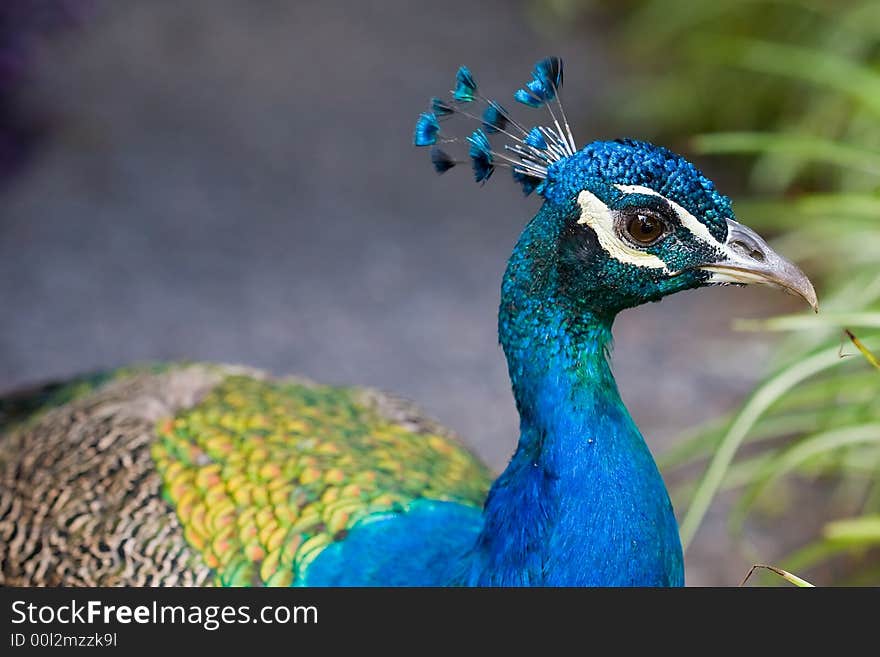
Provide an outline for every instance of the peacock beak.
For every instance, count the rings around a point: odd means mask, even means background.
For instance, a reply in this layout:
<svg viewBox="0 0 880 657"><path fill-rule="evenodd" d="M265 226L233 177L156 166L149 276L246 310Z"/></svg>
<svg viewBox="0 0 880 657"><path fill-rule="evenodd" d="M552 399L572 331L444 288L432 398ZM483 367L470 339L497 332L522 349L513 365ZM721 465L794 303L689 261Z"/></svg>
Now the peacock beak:
<svg viewBox="0 0 880 657"><path fill-rule="evenodd" d="M725 255L717 261L700 266L702 270L711 272L710 283L757 284L773 286L800 297L810 304L814 311L818 313L818 301L812 284L803 271L794 264L773 251L759 235L751 229L733 220L728 219L728 237L723 247Z"/></svg>

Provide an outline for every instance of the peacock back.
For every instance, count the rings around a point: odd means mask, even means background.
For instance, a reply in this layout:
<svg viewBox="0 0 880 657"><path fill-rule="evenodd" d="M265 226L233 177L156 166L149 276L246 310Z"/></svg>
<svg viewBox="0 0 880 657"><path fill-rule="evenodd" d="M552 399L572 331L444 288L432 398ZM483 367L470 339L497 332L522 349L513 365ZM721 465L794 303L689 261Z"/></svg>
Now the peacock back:
<svg viewBox="0 0 880 657"><path fill-rule="evenodd" d="M434 562L454 543L464 544L478 532L479 513L491 482L490 472L447 431L407 402L370 389L323 386L299 379L276 379L258 371L238 367L191 364L132 368L88 377L0 399L0 583L8 585L285 585L333 583L394 583L393 549L383 559L381 543L371 539L377 528L405 554L408 541L425 540L448 519L458 533L435 532L432 547L412 546ZM427 584L440 573L431 562L411 565ZM421 581L410 572L400 573L406 581Z"/></svg>

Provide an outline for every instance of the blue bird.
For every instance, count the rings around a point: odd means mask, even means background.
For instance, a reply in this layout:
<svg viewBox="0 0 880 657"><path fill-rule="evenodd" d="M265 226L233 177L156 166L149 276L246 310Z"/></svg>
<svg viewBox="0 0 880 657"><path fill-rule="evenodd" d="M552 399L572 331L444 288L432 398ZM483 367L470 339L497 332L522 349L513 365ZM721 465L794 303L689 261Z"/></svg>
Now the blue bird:
<svg viewBox="0 0 880 657"><path fill-rule="evenodd" d="M460 148L483 184L496 168L508 168L525 193L539 193L544 203L520 235L502 278L498 328L521 424L518 445L506 469L495 479L450 433L401 400L367 389L329 387L223 365L169 364L110 372L0 398L0 584L356 585L565 586L681 586L684 582L683 556L673 507L652 455L621 399L609 364L613 322L618 312L688 289L718 285L766 284L798 294L816 308L816 295L807 277L734 217L731 201L688 161L664 148L636 140L596 141L578 150L561 104L562 60L542 59L514 98L530 108L545 108L549 121L526 128L496 101L483 98L470 68L460 68L451 100L431 99L432 111L421 114L413 137L417 145L429 145L432 165L441 174L462 162L437 144ZM477 122L468 137L445 136L438 119L457 121L455 115ZM468 111L483 102L489 113Z"/></svg>

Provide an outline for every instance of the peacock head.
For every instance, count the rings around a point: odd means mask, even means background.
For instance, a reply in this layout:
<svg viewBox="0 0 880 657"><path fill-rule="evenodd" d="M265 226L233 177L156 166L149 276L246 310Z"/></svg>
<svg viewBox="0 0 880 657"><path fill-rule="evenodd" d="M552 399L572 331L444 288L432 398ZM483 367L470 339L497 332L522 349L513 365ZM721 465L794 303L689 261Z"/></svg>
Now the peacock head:
<svg viewBox="0 0 880 657"><path fill-rule="evenodd" d="M497 168L507 168L526 194L537 193L545 199L541 209L522 234L508 269L505 286L519 289L517 293L552 298L581 310L610 314L687 289L704 286L758 284L774 286L800 296L816 310L818 301L810 281L799 268L773 251L757 233L735 220L730 200L717 191L714 184L684 158L662 147L630 139L594 142L578 151L558 95L564 78L562 60L552 56L537 63L528 82L513 95L516 101L533 108L545 108L549 117L548 125L529 126L516 121L498 101L483 97L469 68L459 68L450 100L432 98L430 110L418 116L413 143L431 147L431 161L439 174L469 160L477 183L486 183ZM457 115L480 122L480 126L464 139L446 136L440 125ZM457 146L467 152L460 160L449 152ZM500 136L507 142L498 147L489 141Z"/></svg>

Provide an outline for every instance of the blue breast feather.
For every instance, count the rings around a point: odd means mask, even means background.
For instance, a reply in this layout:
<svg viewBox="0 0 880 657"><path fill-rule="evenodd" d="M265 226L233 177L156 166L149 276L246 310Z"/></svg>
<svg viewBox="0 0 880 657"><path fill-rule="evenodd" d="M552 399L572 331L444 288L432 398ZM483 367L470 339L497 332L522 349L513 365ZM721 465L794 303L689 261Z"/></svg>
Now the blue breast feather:
<svg viewBox="0 0 880 657"><path fill-rule="evenodd" d="M504 586L683 586L683 565L677 526L663 481L644 442L622 405L604 400L613 407L603 409L586 435L579 424L574 432L560 432L542 456L542 467L536 467L530 437L525 437L504 474L496 482L489 497L494 511L484 518L478 508L451 502L416 500L405 512L382 514L365 519L351 530L345 539L325 549L309 567L301 583L310 586L440 586L451 585ZM621 502L627 500L644 500L643 507Z"/></svg>
<svg viewBox="0 0 880 657"><path fill-rule="evenodd" d="M428 500L417 500L409 505L405 512L380 514L366 518L352 528L345 539L326 548L309 566L301 583L305 586L443 586L451 583L467 554L474 544L482 526L481 509L457 503Z"/></svg>

